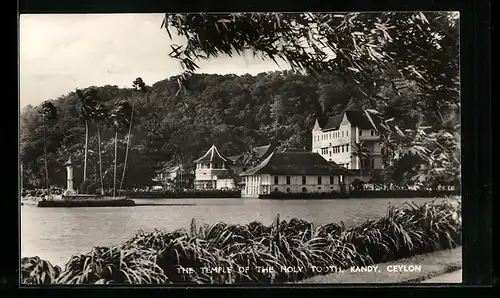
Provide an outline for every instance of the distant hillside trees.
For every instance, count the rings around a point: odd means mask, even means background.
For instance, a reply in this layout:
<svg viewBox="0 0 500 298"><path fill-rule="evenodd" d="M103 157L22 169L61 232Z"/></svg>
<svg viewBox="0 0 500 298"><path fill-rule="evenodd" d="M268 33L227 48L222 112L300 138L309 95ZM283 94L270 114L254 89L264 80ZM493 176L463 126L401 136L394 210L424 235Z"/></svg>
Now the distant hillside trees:
<svg viewBox="0 0 500 298"><path fill-rule="evenodd" d="M101 176L105 190L114 188L114 173L123 173L125 157L128 143L127 174L124 178L122 189L151 185L157 170L166 162L175 159L176 163L189 164L215 143L224 154L229 156L245 153L252 146L266 145L275 138L283 145L311 149L311 132L316 117L340 113L347 108L352 108L355 91L339 77L332 74L319 80L291 71L262 73L252 76L194 74L190 80L190 91L177 94L178 88L177 76L158 82L149 87L146 93L134 97L134 108L133 125L129 126L130 117L119 133L127 136L130 129L129 137L117 137L114 125L100 125L98 135L96 125L88 125L89 141L87 178L99 184ZM86 128L80 121L78 108L79 98L75 91L52 101L60 116L47 129L47 161L51 183L64 186L66 182L64 165L70 154L75 168L75 187L82 182L85 153ZM44 154L42 120L34 107L28 106L21 111L20 123L21 160L24 166L24 186L29 187L43 187L44 167ZM130 100L134 95L134 89L119 88L115 86L93 87L102 99L102 103L111 114L116 103ZM99 144L101 144L101 163L99 163ZM101 119L97 123L105 123Z"/></svg>

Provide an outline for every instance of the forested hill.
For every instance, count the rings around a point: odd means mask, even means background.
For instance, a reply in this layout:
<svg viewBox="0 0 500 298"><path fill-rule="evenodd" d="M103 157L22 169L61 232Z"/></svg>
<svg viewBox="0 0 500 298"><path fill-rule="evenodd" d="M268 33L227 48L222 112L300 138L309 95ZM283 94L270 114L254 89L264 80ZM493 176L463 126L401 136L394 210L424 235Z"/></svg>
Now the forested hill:
<svg viewBox="0 0 500 298"><path fill-rule="evenodd" d="M214 143L225 155L235 155L247 150L251 146L267 144L274 136L288 146L311 148L311 130L317 116L340 113L347 107L352 108L350 101L357 94L339 78L332 76L318 80L311 77L288 71L259 74L255 76L219 75L197 74L191 80L188 92L177 95L178 83L176 77L154 83L145 95L138 95L130 89L122 89L115 86L95 87L110 108L116 101L124 99L135 103L134 119L125 186L132 186L132 180L139 185L149 184L151 176L167 162L174 160L190 164ZM47 122L47 147L49 162L49 175L51 184L65 185L65 169L63 165L70 155L76 167L75 172L76 185L81 182L85 136L85 126L79 118L79 98L73 92L52 101L58 110L58 119ZM21 113L20 122L21 161L24 167L24 185L42 186L44 177L43 156L43 126L38 107L27 106ZM114 152L114 129L101 127L103 170L107 184L111 184ZM89 177L93 177L98 170L96 129L94 124L90 125L89 157ZM125 135L121 133L118 154L119 176L123 165L125 146Z"/></svg>

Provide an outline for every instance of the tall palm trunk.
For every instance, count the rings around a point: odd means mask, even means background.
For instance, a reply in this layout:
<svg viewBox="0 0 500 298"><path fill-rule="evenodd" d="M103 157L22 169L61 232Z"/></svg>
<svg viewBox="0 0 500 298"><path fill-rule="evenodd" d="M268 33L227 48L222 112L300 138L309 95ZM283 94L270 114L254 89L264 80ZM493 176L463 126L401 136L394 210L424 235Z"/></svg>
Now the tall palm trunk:
<svg viewBox="0 0 500 298"><path fill-rule="evenodd" d="M121 192L124 181L126 171L128 155L130 140L132 125L133 118L134 112L134 103L132 103L131 117L130 120L128 133L127 138L126 149L124 163L124 168L122 173L122 177L120 187L120 192Z"/></svg>
<svg viewBox="0 0 500 298"><path fill-rule="evenodd" d="M84 182L87 178L87 169L88 151L89 132L89 121L85 121L86 136L85 137L85 145L84 152L85 150L84 157L84 167L83 180Z"/></svg>
<svg viewBox="0 0 500 298"><path fill-rule="evenodd" d="M117 167L117 160L118 142L118 131L116 131L115 134L115 146L114 150L115 150L114 162L114 166L113 183L113 197L117 196L116 195L116 185Z"/></svg>
<svg viewBox="0 0 500 298"><path fill-rule="evenodd" d="M98 149L99 167L99 173L101 188L101 193L103 196L104 192L104 187L102 169L102 161L101 146L100 131L98 122L96 122L97 133L98 143Z"/></svg>
<svg viewBox="0 0 500 298"><path fill-rule="evenodd" d="M44 152L45 170L45 178L47 193L50 194L49 182L48 167L47 151L46 140L46 132L45 117L42 117L43 127L44 148Z"/></svg>

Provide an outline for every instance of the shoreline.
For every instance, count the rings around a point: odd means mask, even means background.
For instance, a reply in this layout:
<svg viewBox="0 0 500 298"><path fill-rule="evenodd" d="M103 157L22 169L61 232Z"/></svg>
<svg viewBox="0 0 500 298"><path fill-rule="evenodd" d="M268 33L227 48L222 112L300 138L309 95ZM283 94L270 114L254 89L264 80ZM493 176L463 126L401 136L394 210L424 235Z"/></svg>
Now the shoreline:
<svg viewBox="0 0 500 298"><path fill-rule="evenodd" d="M399 198L403 199L420 198L443 198L449 196L460 196L460 192L454 191L432 191L410 190L403 190L387 191L383 190L375 191L371 190L359 191L351 191L347 193L274 193L263 195L258 195L252 196L244 195L239 191L220 191L216 190L206 191L196 191L182 191L178 192L162 191L153 191L123 192L120 197L124 197L135 200L149 199L153 200L160 199L251 199L274 200L310 200L314 199L321 200L362 199L374 199L387 198L394 199ZM22 200L39 200L42 198L35 196L29 197L25 196L21 196ZM79 195L83 197L92 197L92 195ZM103 196L106 198L111 198L111 196Z"/></svg>

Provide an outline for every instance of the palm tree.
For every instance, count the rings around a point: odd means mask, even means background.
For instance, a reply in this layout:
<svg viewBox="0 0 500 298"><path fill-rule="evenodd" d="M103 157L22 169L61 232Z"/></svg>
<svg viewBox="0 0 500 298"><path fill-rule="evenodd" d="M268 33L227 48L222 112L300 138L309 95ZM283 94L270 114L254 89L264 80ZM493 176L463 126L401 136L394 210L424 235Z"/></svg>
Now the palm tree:
<svg viewBox="0 0 500 298"><path fill-rule="evenodd" d="M83 181L85 181L87 177L87 170L88 152L89 130L90 123L95 113L95 109L97 96L97 92L92 88L84 91L84 92L76 88L76 92L79 98L80 102L80 110L79 117L85 124L86 133L85 137L84 170L83 177Z"/></svg>
<svg viewBox="0 0 500 298"><path fill-rule="evenodd" d="M41 104L41 108L39 111L42 117L43 129L44 145L44 149L45 171L45 179L47 191L49 194L50 190L50 187L48 171L47 149L46 132L46 121L54 119L57 119L57 110L53 103L49 101L46 101Z"/></svg>
<svg viewBox="0 0 500 298"><path fill-rule="evenodd" d="M114 162L113 185L113 197L117 196L116 195L117 158L118 146L118 132L123 131L128 124L130 115L132 110L130 104L126 101L120 101L115 104L113 109L109 115L108 120L113 128L115 129L115 135Z"/></svg>
<svg viewBox="0 0 500 298"><path fill-rule="evenodd" d="M104 121L106 121L109 116L109 112L107 108L103 104L99 103L97 103L95 107L94 113L92 115L92 120L95 122L97 134L98 146L99 169L99 173L101 188L101 194L104 194L104 186L102 168L102 153L101 148L100 127L100 123Z"/></svg>
<svg viewBox="0 0 500 298"><path fill-rule="evenodd" d="M353 155L357 156L359 158L360 162L360 168L361 176L363 176L364 172L364 161L369 159L371 155L371 153L366 146L363 141L358 141L360 142L355 142L352 147L353 147Z"/></svg>
<svg viewBox="0 0 500 298"><path fill-rule="evenodd" d="M130 141L131 132L133 120L134 110L134 101L132 101L132 105L131 110L129 125L127 137L126 148L124 164L120 186L120 192L123 185L126 171ZM146 93L148 89L142 78L138 77L133 82L134 91L138 93L142 93L142 94Z"/></svg>

